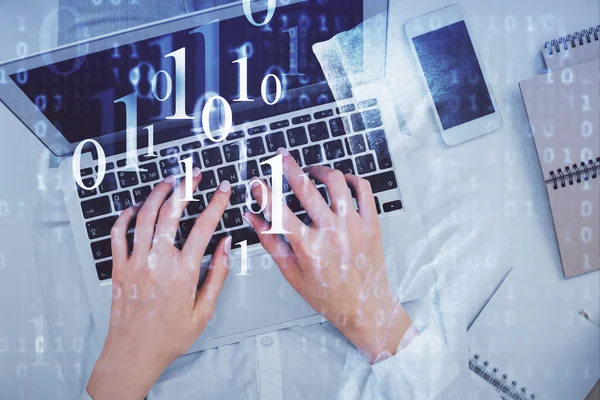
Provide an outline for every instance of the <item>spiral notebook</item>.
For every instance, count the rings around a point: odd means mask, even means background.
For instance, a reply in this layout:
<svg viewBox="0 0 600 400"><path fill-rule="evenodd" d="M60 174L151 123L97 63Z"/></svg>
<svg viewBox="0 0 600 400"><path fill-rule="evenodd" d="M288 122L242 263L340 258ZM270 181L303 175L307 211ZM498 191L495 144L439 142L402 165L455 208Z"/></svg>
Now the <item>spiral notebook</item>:
<svg viewBox="0 0 600 400"><path fill-rule="evenodd" d="M470 354L469 369L494 387L499 397L510 400L583 400L600 377L600 329L574 311L565 311L560 298L551 289L536 286L536 270L513 269L508 275L468 331L469 349ZM485 400L493 400L492 396Z"/></svg>
<svg viewBox="0 0 600 400"><path fill-rule="evenodd" d="M591 41L580 46L561 51L562 55L578 49L577 54L569 59L569 67L551 71L546 74L520 82L520 87L525 104L550 202L554 225L565 277L572 277L600 269L600 172L600 62L598 58L592 61L586 61L595 55L600 44L597 28L592 28Z"/></svg>
<svg viewBox="0 0 600 400"><path fill-rule="evenodd" d="M600 59L600 24L598 26L576 32L563 37L546 42L544 47L543 54L548 70L556 70L595 60Z"/></svg>

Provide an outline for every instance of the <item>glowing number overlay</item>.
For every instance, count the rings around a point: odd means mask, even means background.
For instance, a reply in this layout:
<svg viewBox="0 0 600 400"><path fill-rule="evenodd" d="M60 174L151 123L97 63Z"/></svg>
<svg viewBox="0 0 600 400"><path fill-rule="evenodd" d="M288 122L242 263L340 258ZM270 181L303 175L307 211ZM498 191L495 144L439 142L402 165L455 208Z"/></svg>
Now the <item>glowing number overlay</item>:
<svg viewBox="0 0 600 400"><path fill-rule="evenodd" d="M275 74L269 74L264 77L261 86L261 96L265 103L269 105L274 105L279 101L282 95L282 85L280 80ZM239 98L232 100L235 102L250 102L254 100L248 98L248 57L244 57L232 62L239 65ZM269 101L267 90L267 86L269 78L273 79L276 86L274 101Z"/></svg>
<svg viewBox="0 0 600 400"><path fill-rule="evenodd" d="M106 169L106 161L105 154L103 148L99 144L99 143L92 139L86 139L79 144L75 150L73 157L72 168L74 177L78 185L82 188L89 191L93 190L99 187L105 175ZM85 186L82 180L80 169L81 154L84 144L91 143L95 146L98 153L98 172L96 180L93 186L89 187Z"/></svg>
<svg viewBox="0 0 600 400"><path fill-rule="evenodd" d="M257 23L254 19L251 8L251 4L250 4L252 0L243 0L243 9L246 16L249 22L253 25L258 27L267 25L271 20L274 15L276 7L276 0L268 0L268 7L267 14L264 21L261 23Z"/></svg>

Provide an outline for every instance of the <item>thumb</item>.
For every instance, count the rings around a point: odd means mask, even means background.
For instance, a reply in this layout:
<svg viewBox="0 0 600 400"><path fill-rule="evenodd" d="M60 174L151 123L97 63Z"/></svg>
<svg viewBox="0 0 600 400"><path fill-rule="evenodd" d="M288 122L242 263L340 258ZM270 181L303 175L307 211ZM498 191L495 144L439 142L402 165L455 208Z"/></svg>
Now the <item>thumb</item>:
<svg viewBox="0 0 600 400"><path fill-rule="evenodd" d="M212 316L216 306L217 298L223 286L229 271L229 254L231 250L231 236L227 236L221 240L215 252L212 257L206 277L197 294L195 302L194 312L200 321L208 322Z"/></svg>

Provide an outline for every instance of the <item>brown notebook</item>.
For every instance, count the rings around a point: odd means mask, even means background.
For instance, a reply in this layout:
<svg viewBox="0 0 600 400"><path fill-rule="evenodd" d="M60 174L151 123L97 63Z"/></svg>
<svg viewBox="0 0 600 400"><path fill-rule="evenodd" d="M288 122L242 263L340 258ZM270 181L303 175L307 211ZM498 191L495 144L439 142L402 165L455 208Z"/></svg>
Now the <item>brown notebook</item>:
<svg viewBox="0 0 600 400"><path fill-rule="evenodd" d="M600 269L600 98L600 60L594 60L559 70L552 70L546 74L520 82L520 86L532 131L550 202L564 273L567 278Z"/></svg>

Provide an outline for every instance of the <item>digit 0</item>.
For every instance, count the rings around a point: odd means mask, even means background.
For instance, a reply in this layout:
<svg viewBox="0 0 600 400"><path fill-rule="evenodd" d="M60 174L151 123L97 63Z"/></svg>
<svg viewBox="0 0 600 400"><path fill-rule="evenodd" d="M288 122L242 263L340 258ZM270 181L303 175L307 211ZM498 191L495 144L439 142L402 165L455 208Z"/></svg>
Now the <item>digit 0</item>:
<svg viewBox="0 0 600 400"><path fill-rule="evenodd" d="M246 16L249 22L253 25L258 27L263 26L269 23L274 15L276 7L276 0L268 0L268 5L267 14L264 21L261 23L257 23L254 18L252 14L251 5L251 0L243 0L243 9Z"/></svg>

